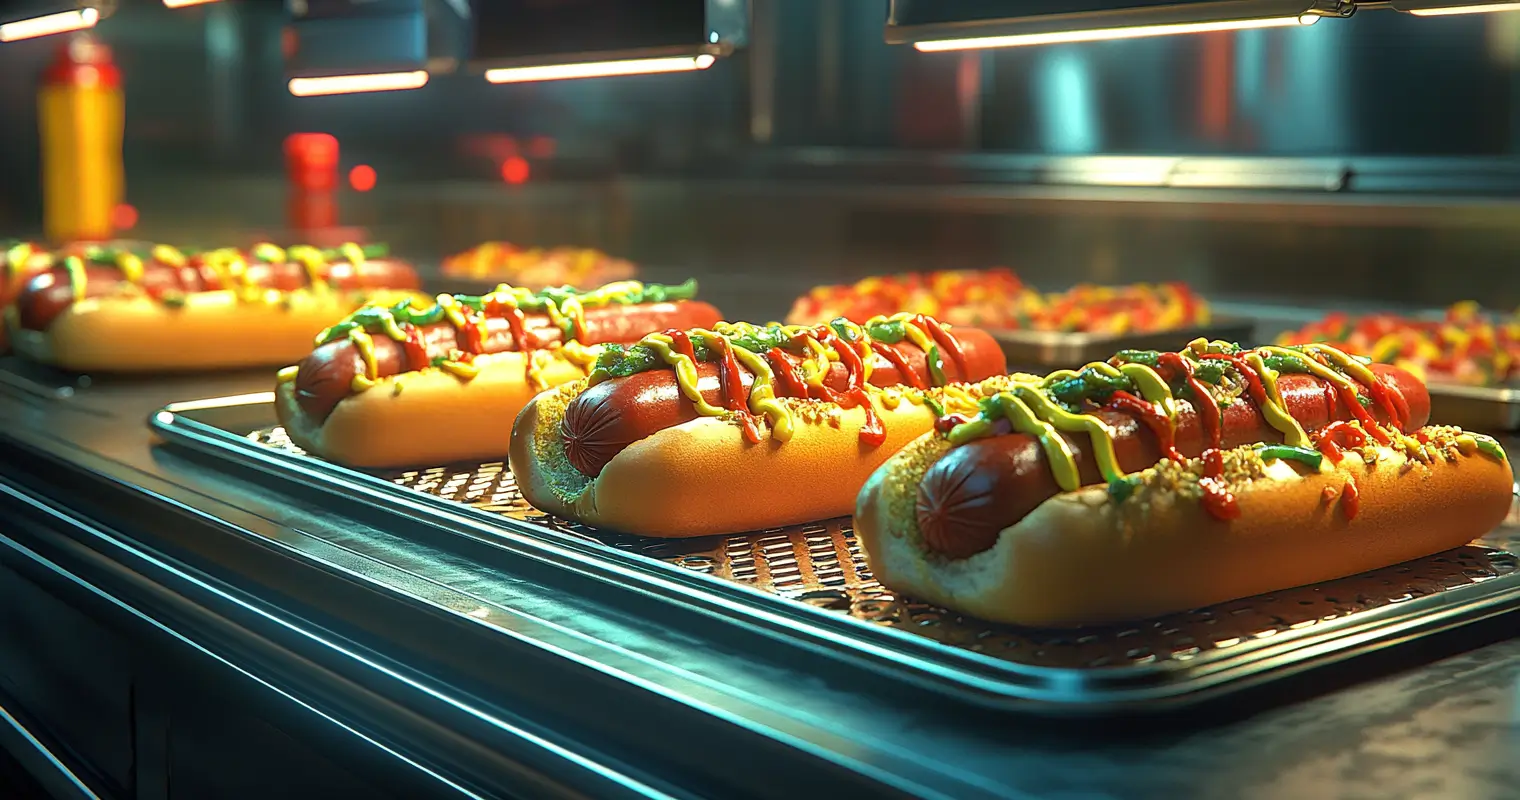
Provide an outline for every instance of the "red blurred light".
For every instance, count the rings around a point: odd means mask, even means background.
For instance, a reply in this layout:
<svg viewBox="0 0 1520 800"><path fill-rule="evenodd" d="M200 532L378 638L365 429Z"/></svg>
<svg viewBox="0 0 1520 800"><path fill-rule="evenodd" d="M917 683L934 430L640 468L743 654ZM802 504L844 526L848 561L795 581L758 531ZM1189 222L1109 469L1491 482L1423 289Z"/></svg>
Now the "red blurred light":
<svg viewBox="0 0 1520 800"><path fill-rule="evenodd" d="M530 165L526 160L520 157L514 156L502 162L501 174L504 181L510 184L520 184L526 182L530 175Z"/></svg>
<svg viewBox="0 0 1520 800"><path fill-rule="evenodd" d="M113 209L111 218L113 227L117 230L129 230L135 227L139 219L138 209L129 204L123 203L118 205Z"/></svg>
<svg viewBox="0 0 1520 800"><path fill-rule="evenodd" d="M350 170L349 177L349 183L354 190L361 192L367 192L374 188L377 178L375 170L367 165L357 165Z"/></svg>
<svg viewBox="0 0 1520 800"><path fill-rule="evenodd" d="M535 158L544 159L548 159L554 156L556 149L556 141L552 137L544 136L536 136L529 140L527 147L527 154Z"/></svg>

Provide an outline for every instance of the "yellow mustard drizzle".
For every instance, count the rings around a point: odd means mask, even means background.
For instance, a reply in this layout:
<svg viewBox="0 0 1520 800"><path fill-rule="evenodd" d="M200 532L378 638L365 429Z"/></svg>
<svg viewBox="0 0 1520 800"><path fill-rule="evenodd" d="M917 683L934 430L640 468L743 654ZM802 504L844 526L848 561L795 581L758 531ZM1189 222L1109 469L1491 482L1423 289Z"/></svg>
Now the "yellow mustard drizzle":
<svg viewBox="0 0 1520 800"><path fill-rule="evenodd" d="M253 246L251 253L254 257L269 263L282 264L288 259L285 250L271 243L266 242L262 242Z"/></svg>
<svg viewBox="0 0 1520 800"><path fill-rule="evenodd" d="M1113 442L1116 432L1106 423L1097 417L1089 414L1073 414L1055 404L1038 386L1017 386L1014 390L1019 398L1033 405L1033 409L1038 416L1061 431L1073 433L1088 433L1100 471L1106 481L1121 479L1125 473L1119 468ZM1064 465L1069 464L1075 475L1076 465L1068 449ZM1025 433L1037 433L1031 429Z"/></svg>
<svg viewBox="0 0 1520 800"><path fill-rule="evenodd" d="M1016 431L1034 436L1041 444L1058 485L1065 491L1073 491L1080 487L1080 477L1070 445L1051 422L1039 418L1035 411L1018 396L1010 393L1000 396L1000 405L1004 414Z"/></svg>
<svg viewBox="0 0 1520 800"><path fill-rule="evenodd" d="M364 264L367 260L363 252L363 248L354 242L346 242L340 246L340 252L353 266L358 267Z"/></svg>
<svg viewBox="0 0 1520 800"><path fill-rule="evenodd" d="M178 249L170 245L158 244L151 249L150 254L155 261L177 268L184 267L188 262L186 256Z"/></svg>
<svg viewBox="0 0 1520 800"><path fill-rule="evenodd" d="M730 350L738 362L750 370L754 377L748 400L749 407L753 413L764 416L771 429L772 438L781 442L789 441L793 434L792 416L774 395L774 374L765 359L741 347L729 346Z"/></svg>
<svg viewBox="0 0 1520 800"><path fill-rule="evenodd" d="M603 350L599 345L588 346L572 340L563 342L559 349L565 359L579 368L588 374Z"/></svg>
<svg viewBox="0 0 1520 800"><path fill-rule="evenodd" d="M1278 373L1266 365L1260 353L1254 351L1246 355L1245 360L1260 376L1267 399L1266 403L1260 408L1264 417L1273 428L1283 434L1285 443L1292 446L1307 448L1313 448L1312 441L1299 422L1286 411L1277 383Z"/></svg>
<svg viewBox="0 0 1520 800"><path fill-rule="evenodd" d="M288 366L279 370L276 375L278 383L283 383L291 382L296 379L299 373L299 365Z"/></svg>
<svg viewBox="0 0 1520 800"><path fill-rule="evenodd" d="M64 267L68 274L72 296L75 303L85 300L86 295L86 285L87 279L85 265L83 259L78 256L69 256L64 259Z"/></svg>
<svg viewBox="0 0 1520 800"><path fill-rule="evenodd" d="M4 258L4 264L7 274L7 284L14 288L25 277L26 273L24 269L36 251L30 243L23 242L15 245L6 252Z"/></svg>
<svg viewBox="0 0 1520 800"><path fill-rule="evenodd" d="M142 282L144 274L144 265L141 258L130 252L124 250L118 252L115 259L116 265L127 281L133 284L138 284Z"/></svg>
<svg viewBox="0 0 1520 800"><path fill-rule="evenodd" d="M473 379L478 376L480 368L472 363L454 360L445 360L439 363L439 368L460 379L468 381Z"/></svg>
<svg viewBox="0 0 1520 800"><path fill-rule="evenodd" d="M1303 345L1304 350L1311 353L1317 353L1333 363L1338 368L1366 386L1370 387L1377 386L1379 382L1377 377L1368 366L1338 349L1320 343L1312 343Z"/></svg>
<svg viewBox="0 0 1520 800"><path fill-rule="evenodd" d="M698 384L699 377L695 363L683 354L674 351L671 346L673 339L663 334L654 334L645 337L641 342L654 350L675 372L678 385L682 392L693 404L699 414L703 416L718 417L727 414L727 410L709 404L703 397Z"/></svg>
<svg viewBox="0 0 1520 800"><path fill-rule="evenodd" d="M307 274L309 287L314 291L320 291L326 288L325 271L326 261L319 249L308 245L297 245L289 248L286 252L287 257L302 264Z"/></svg>
<svg viewBox="0 0 1520 800"><path fill-rule="evenodd" d="M365 369L362 376L356 375L352 382L352 388L354 392L360 392L372 387L378 378L378 367L375 354L373 339L363 329L355 328L348 332L348 337L358 351Z"/></svg>
<svg viewBox="0 0 1520 800"><path fill-rule="evenodd" d="M1258 349L1262 352L1268 352L1301 363L1315 376L1329 381L1334 385L1340 388L1356 391L1354 384L1344 376L1302 353L1277 346L1265 346Z"/></svg>

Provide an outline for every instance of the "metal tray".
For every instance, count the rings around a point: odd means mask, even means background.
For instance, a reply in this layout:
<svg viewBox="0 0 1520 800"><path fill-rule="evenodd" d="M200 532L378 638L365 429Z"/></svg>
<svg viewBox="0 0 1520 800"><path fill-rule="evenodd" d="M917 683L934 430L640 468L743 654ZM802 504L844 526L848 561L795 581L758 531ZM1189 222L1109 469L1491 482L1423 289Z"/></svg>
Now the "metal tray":
<svg viewBox="0 0 1520 800"><path fill-rule="evenodd" d="M1444 384L1428 384L1431 401L1431 422L1439 424L1453 425L1468 429L1493 433L1506 433L1520 430L1520 389L1479 387Z"/></svg>
<svg viewBox="0 0 1520 800"><path fill-rule="evenodd" d="M1126 349L1151 350L1180 350L1193 340L1202 337L1212 340L1223 340L1248 345L1252 343L1256 323L1246 319L1222 318L1204 326L1197 326L1150 333L1115 334L1074 333L1027 330L994 330L988 331L1002 346L1011 368L1039 371L1067 368L1076 368L1095 361L1106 361L1118 351Z"/></svg>
<svg viewBox="0 0 1520 800"><path fill-rule="evenodd" d="M413 517L421 507L442 532L443 546L465 525L500 538L505 548L522 539L576 549L588 569L606 568L619 583L688 603L704 597L704 608L745 623L786 617L787 632L878 663L879 668L915 685L938 689L989 707L1065 715L1159 710L1185 705L1363 652L1396 645L1520 607L1520 560L1501 549L1520 532L1508 523L1480 542L1423 559L1332 582L1287 590L1133 624L1069 631L1036 630L989 624L895 594L877 583L858 550L847 518L748 534L685 540L657 540L610 533L544 515L525 504L503 462L388 472L355 471L304 455L275 427L269 394L170 405L149 421L168 442L189 447L286 482Z"/></svg>

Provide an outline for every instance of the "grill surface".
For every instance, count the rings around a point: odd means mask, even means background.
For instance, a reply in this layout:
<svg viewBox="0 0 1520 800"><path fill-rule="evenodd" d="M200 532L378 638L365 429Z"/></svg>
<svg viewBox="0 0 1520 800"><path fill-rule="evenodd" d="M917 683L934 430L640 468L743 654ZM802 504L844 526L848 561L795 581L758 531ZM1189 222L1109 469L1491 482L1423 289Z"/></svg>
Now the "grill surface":
<svg viewBox="0 0 1520 800"><path fill-rule="evenodd" d="M396 484L555 531L572 534L718 578L743 583L774 594L1017 663L1053 667L1094 668L1149 664L1166 660L1184 662L1205 653L1483 581L1517 570L1516 556L1482 546L1471 546L1345 579L1241 600L1134 624L1069 631L1042 631L990 624L900 596L876 582L856 544L848 518L741 535L664 540L614 534L544 514L524 502L504 462L373 473ZM252 440L277 449L300 452L277 426L250 434Z"/></svg>

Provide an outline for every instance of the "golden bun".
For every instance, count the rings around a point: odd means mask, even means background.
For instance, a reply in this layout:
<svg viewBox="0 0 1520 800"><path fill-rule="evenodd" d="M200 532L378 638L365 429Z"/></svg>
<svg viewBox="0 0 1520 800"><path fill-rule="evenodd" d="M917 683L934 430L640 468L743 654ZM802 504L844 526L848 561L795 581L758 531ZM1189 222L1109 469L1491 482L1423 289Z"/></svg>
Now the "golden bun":
<svg viewBox="0 0 1520 800"><path fill-rule="evenodd" d="M276 393L276 413L292 441L310 454L345 465L370 468L438 465L450 462L500 460L507 454L513 419L539 390L527 380L529 355L516 351L477 356L472 363L480 371L468 381L436 367L381 378L370 388L341 399L325 421L317 422L308 417L296 401L293 381L280 381ZM586 370L552 350L536 352L540 362L534 373L542 386L555 386L585 377Z"/></svg>
<svg viewBox="0 0 1520 800"><path fill-rule="evenodd" d="M1318 472L1294 461L1267 461L1262 475L1232 487L1242 513L1231 522L1214 518L1198 502L1161 487L1115 504L1103 485L1053 496L1016 524L1002 530L995 546L966 559L950 559L924 549L913 509L921 477L950 446L938 437L925 436L880 468L861 492L855 518L855 531L875 577L892 590L986 620L1036 627L1066 627L1136 620L1351 575L1459 547L1489 532L1506 518L1511 506L1514 480L1509 462L1466 448L1442 448L1428 463L1381 446L1371 464L1353 450L1335 467L1326 459ZM1359 511L1350 517L1345 488L1351 482L1359 493Z"/></svg>
<svg viewBox="0 0 1520 800"><path fill-rule="evenodd" d="M849 515L858 491L873 471L898 449L932 429L935 418L929 407L903 399L892 408L876 407L886 432L886 442L874 448L860 443L858 434L866 418L864 410L811 401L786 401L794 410L795 434L785 444L768 438L757 444L745 443L739 425L725 418L703 417L668 428L635 442L611 459L597 478L587 478L568 462L559 429L568 403L588 387L583 380L540 395L527 405L514 425L508 463L527 502L547 513L618 531L652 537L681 538L756 530Z"/></svg>
<svg viewBox="0 0 1520 800"><path fill-rule="evenodd" d="M280 294L282 301L247 300L230 290L187 293L183 305L171 305L143 294L85 298L69 306L43 332L19 328L12 308L6 315L12 345L18 354L30 360L77 372L132 373L214 370L280 366L300 359L310 352L315 336L366 302L393 303L416 293L380 291L363 293L298 291Z"/></svg>

